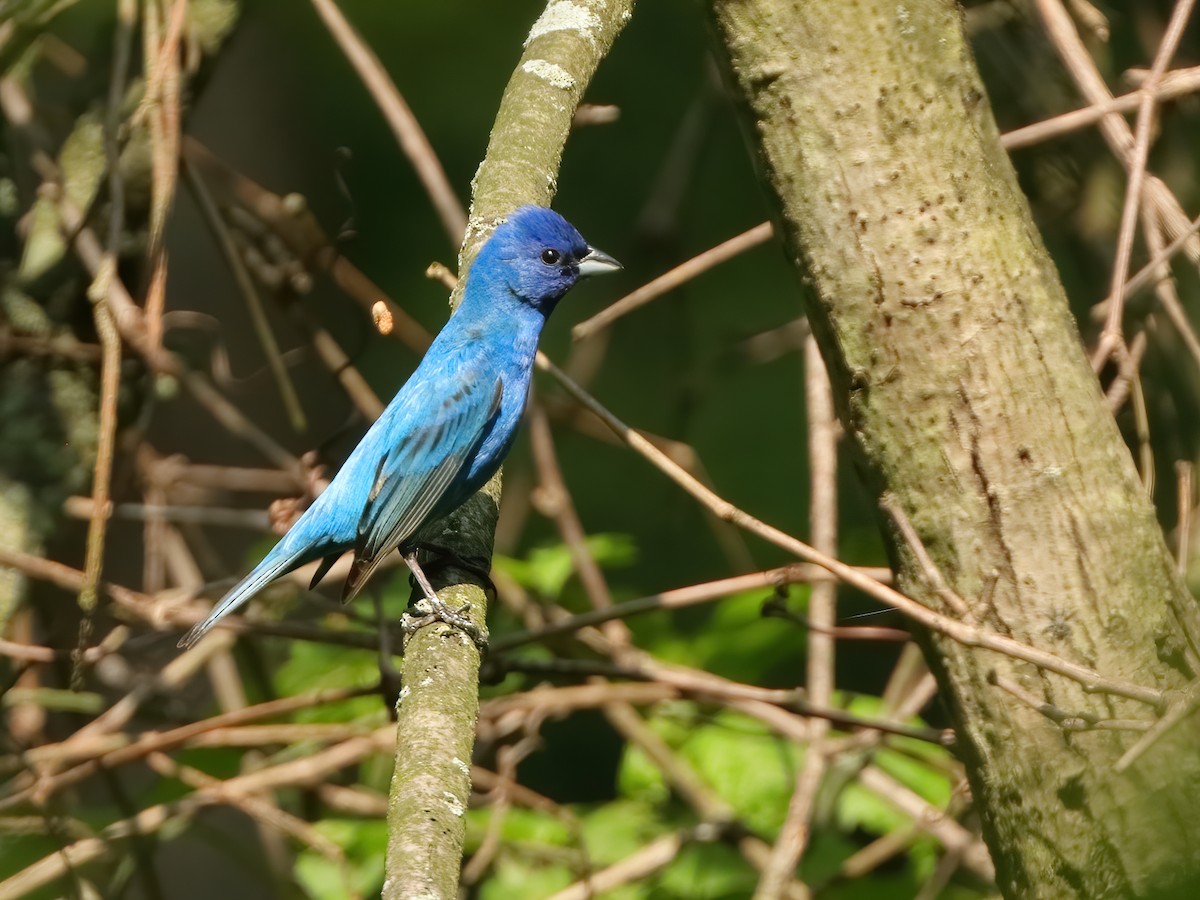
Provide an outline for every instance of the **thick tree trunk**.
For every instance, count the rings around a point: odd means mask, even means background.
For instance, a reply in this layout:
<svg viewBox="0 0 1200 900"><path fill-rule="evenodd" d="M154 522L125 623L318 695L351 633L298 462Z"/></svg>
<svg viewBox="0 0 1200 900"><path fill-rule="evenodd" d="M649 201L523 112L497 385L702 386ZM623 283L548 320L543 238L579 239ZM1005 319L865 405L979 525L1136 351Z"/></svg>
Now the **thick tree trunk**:
<svg viewBox="0 0 1200 900"><path fill-rule="evenodd" d="M953 3L948 0L713 0L714 16L733 76L752 116L753 139L778 211L786 246L809 287L809 314L838 395L839 412L871 487L904 510L941 573L982 625L1114 677L1173 692L1192 682L1200 617L1174 570L1153 511L1084 354L1059 281L1004 152ZM1193 896L1200 882L1200 758L1197 717L1186 718L1121 775L1113 767L1139 733L1108 730L1068 731L999 685L1011 683L1068 714L1154 721L1155 709L1103 694L1013 659L931 636L927 651L955 716L959 742L1004 892L1009 897ZM893 532L889 537L905 591L934 607L941 604L911 549Z"/></svg>

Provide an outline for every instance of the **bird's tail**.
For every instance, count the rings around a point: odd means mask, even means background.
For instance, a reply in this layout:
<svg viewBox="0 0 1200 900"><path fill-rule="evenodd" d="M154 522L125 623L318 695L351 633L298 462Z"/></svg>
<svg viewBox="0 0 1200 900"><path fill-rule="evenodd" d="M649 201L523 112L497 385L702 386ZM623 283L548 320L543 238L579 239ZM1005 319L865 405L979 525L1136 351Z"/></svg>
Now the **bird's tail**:
<svg viewBox="0 0 1200 900"><path fill-rule="evenodd" d="M349 603L362 589L368 580L387 555L383 553L373 557L366 557L356 556L352 564L344 585L341 599L343 604Z"/></svg>
<svg viewBox="0 0 1200 900"><path fill-rule="evenodd" d="M179 642L178 647L187 649L194 645L222 618L246 602L270 582L316 557L312 552L304 548L294 551L285 546L286 539L278 544L249 574L235 585L217 604L207 618L189 630Z"/></svg>

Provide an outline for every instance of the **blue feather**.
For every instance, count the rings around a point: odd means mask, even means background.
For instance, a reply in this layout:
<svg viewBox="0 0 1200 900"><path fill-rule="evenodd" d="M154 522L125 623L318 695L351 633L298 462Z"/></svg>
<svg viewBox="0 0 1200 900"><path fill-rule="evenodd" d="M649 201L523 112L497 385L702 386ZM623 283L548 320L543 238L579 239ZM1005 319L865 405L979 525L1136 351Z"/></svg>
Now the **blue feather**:
<svg viewBox="0 0 1200 900"><path fill-rule="evenodd" d="M259 564L218 602L209 616L185 635L179 646L192 647L212 626L276 579L314 560L322 559L313 587L343 553L353 550L356 557L344 589L345 600L355 595L382 561L394 550L410 551L420 529L457 508L493 475L511 448L527 399L541 327L564 294L583 276L620 268L614 259L590 247L570 224L549 209L526 205L502 222L481 248L468 275L460 305L437 336L419 366L367 432L326 489Z"/></svg>

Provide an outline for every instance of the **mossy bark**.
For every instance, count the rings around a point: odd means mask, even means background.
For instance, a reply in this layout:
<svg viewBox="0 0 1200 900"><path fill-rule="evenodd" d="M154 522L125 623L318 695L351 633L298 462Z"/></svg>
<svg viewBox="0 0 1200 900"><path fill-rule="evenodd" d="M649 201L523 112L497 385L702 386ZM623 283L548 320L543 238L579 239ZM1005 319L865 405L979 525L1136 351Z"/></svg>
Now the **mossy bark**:
<svg viewBox="0 0 1200 900"><path fill-rule="evenodd" d="M1113 676L1172 692L1193 680L1198 609L1177 577L1153 511L1084 353L1055 268L1038 234L999 136L962 29L959 7L948 0L713 0L712 12L731 76L748 108L753 142L777 211L785 247L806 283L810 319L833 380L841 417L871 488L903 508L944 576L989 628ZM1200 884L1200 720L1190 716L1120 776L1113 767L1139 734L1105 730L1070 733L994 684L1005 678L1060 710L1108 719L1154 719L1148 707L1102 695L1013 659L929 636L926 649L955 718L960 747L1006 897L1192 897ZM899 535L888 533L903 589L933 606L940 603Z"/></svg>
<svg viewBox="0 0 1200 900"><path fill-rule="evenodd" d="M388 819L389 837L383 898L444 900L457 897L470 786L469 772L478 708L479 653L468 638L447 626L437 625L419 630L407 646ZM558 167L575 111L596 68L631 15L633 0L552 0L531 31L525 50L504 94L485 157L474 180L471 214L460 257L460 275L465 273L479 246L502 217L525 203L548 205L556 191ZM435 543L452 548L463 560L490 560L501 486L498 477L449 519ZM463 583L441 590L438 596L453 608L469 600L473 621L482 628L486 614L486 595L478 585Z"/></svg>

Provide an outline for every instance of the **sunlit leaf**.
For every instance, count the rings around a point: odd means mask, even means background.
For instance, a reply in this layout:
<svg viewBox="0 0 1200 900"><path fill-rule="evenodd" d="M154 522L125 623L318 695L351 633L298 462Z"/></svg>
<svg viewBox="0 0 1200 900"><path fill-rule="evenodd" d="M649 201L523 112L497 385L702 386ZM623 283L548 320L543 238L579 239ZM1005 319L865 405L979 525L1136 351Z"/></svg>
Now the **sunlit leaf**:
<svg viewBox="0 0 1200 900"><path fill-rule="evenodd" d="M544 597L557 598L574 572L575 566L570 547L561 543L534 548L525 560L497 555L493 561L494 565L525 587ZM593 560L602 568L618 568L630 565L637 558L636 547L629 535L611 533L602 533L587 536L586 545Z"/></svg>
<svg viewBox="0 0 1200 900"><path fill-rule="evenodd" d="M345 855L344 863L330 858L316 849L306 848L298 854L295 866L296 878L308 896L314 900L335 900L349 896L365 897L378 894L384 875L384 862L387 843L386 823L382 821L326 819L315 826L318 832L338 846Z"/></svg>

